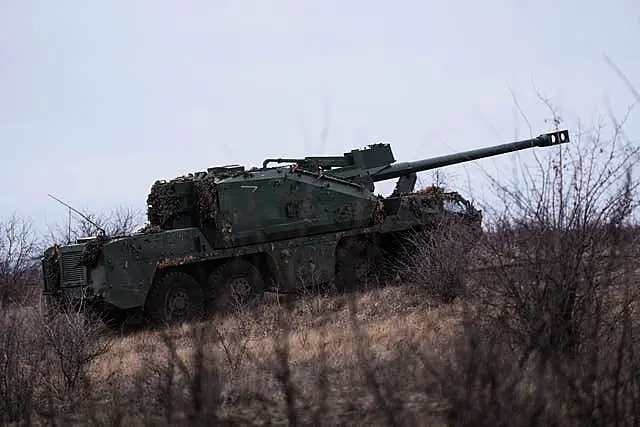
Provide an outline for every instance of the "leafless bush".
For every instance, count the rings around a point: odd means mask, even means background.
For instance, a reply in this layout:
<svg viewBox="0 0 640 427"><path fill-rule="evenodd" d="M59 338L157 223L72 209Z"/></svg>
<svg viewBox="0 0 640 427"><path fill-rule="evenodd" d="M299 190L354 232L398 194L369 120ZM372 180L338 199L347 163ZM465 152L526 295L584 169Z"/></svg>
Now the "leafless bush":
<svg viewBox="0 0 640 427"><path fill-rule="evenodd" d="M539 390L538 387L549 385L544 380L527 386L526 381L530 367L529 359L513 357L512 350L498 334L491 334L473 322L466 322L459 336L453 339L451 348L444 351L447 356L439 360L432 356L427 363L431 373L436 379L443 397L448 404L445 418L449 426L501 426L524 425L554 425L545 423L545 408L546 400L541 402L537 397L545 394L546 390Z"/></svg>
<svg viewBox="0 0 640 427"><path fill-rule="evenodd" d="M416 286L424 290L429 294L445 302L450 302L457 297L465 295L466 285L466 279L465 274L468 269L471 249L477 238L474 232L457 217L443 214L435 217L429 227L423 230L406 237L402 248L403 256L397 257L397 270L402 272L407 281L412 286Z"/></svg>
<svg viewBox="0 0 640 427"><path fill-rule="evenodd" d="M281 322L281 327L278 335L275 339L274 351L276 358L275 376L281 387L284 398L287 417L289 424L294 426L298 425L298 414L297 403L298 391L292 377L292 369L290 361L290 326L285 322ZM290 304L285 304L286 313L292 313Z"/></svg>
<svg viewBox="0 0 640 427"><path fill-rule="evenodd" d="M442 355L428 357L427 364L447 405L446 417L448 425L455 426L472 425L476 426L547 425L579 426L588 425L636 425L640 420L638 401L640 358L640 344L635 336L638 332L637 316L628 304L607 320L604 307L584 321L592 328L587 336L582 338L577 349L571 355L551 357L527 347L516 345L506 336L501 323L486 324L478 315L468 317L464 327L453 340L453 346Z"/></svg>
<svg viewBox="0 0 640 427"><path fill-rule="evenodd" d="M40 417L50 420L54 420L62 416L69 405L76 405L79 401L81 407L85 408L90 404L94 391L89 370L92 364L109 349L109 339L101 334L100 326L78 313L64 313L52 319L45 316L43 312L31 306L17 307L0 307L0 393L3 397L0 401L0 422L23 422L28 424Z"/></svg>
<svg viewBox="0 0 640 427"><path fill-rule="evenodd" d="M228 329L221 326L213 326L212 331L215 335L216 340L222 349L232 377L238 375L239 369L246 360L248 356L248 348L252 333L256 326L255 312L245 308L236 310L233 315L234 320L233 329Z"/></svg>
<svg viewBox="0 0 640 427"><path fill-rule="evenodd" d="M619 123L615 122L612 134L606 138L601 124L590 131L579 130L569 144L546 151L546 159L537 158L537 168L524 170L519 182L494 184L502 204L498 210L491 211L475 262L483 267L476 275L474 292L480 304L466 319L475 325L463 331L450 359L443 359L441 383L449 408L449 425L616 425L637 423L640 418L637 402L640 383L637 370L640 363L639 342L634 336L638 323L636 282L638 244L636 222L638 180L633 175L633 166L638 159L640 149L626 142Z"/></svg>
<svg viewBox="0 0 640 427"><path fill-rule="evenodd" d="M604 297L630 279L633 260L638 249L632 224L637 206L638 180L632 176L632 167L640 153L638 148L624 144L616 131L607 141L601 127L592 132L576 134L577 138L567 146L553 149L545 161L539 160L535 178L530 170L517 187L496 184L504 209L487 224L488 234L482 242L482 263L490 268L484 273L483 284L487 304L494 307L489 312L519 344L539 350L548 356L557 351L575 350L590 331L588 321Z"/></svg>
<svg viewBox="0 0 640 427"><path fill-rule="evenodd" d="M108 351L112 343L112 339L106 332L106 327L97 316L69 308L68 308L47 319L47 322L42 325L51 351L50 355L57 365L62 381L61 386L53 381L48 384L57 396L64 396L77 391L80 384L90 386L88 370L93 362Z"/></svg>
<svg viewBox="0 0 640 427"><path fill-rule="evenodd" d="M29 221L19 218L16 213L5 220L0 220L0 305L5 306L11 303L18 303L24 301L37 283L39 272L36 260L37 248L36 236Z"/></svg>
<svg viewBox="0 0 640 427"><path fill-rule="evenodd" d="M377 408L386 421L387 425L392 426L399 426L398 413L401 409L401 402L394 394L392 389L386 388L377 377L369 340L357 320L357 308L355 299L351 296L349 302L351 326L354 336L354 343L358 365L362 371L367 389L371 394L376 404Z"/></svg>
<svg viewBox="0 0 640 427"><path fill-rule="evenodd" d="M25 310L13 309L0 305L0 395L4 397L0 401L0 422L7 423L30 419L35 408L42 361L46 353L42 345L42 337L37 327L37 319L34 313Z"/></svg>
<svg viewBox="0 0 640 427"><path fill-rule="evenodd" d="M211 348L211 344L215 339L208 330L207 325L188 325L185 335L190 347L189 354L183 356L178 346L176 336L169 331L162 331L160 334L163 352L152 352L143 356L144 364L138 375L141 386L141 403L151 405L151 412L156 407L164 416L164 422L171 424L186 416L189 425L202 426L217 425L218 411L220 404L221 383L217 358Z"/></svg>
<svg viewBox="0 0 640 427"><path fill-rule="evenodd" d="M82 212L83 217L70 211L68 220L66 224L59 223L50 227L44 243L46 245L66 243L72 242L79 238L95 236L103 230L107 235L112 236L128 234L139 229L144 222L144 216L142 211L126 207L118 207L107 213L97 214L89 212Z"/></svg>

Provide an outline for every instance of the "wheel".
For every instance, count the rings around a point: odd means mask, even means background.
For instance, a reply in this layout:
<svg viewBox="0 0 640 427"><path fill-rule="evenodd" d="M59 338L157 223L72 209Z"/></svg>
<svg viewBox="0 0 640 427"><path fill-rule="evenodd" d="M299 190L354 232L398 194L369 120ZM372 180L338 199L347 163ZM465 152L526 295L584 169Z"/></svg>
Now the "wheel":
<svg viewBox="0 0 640 427"><path fill-rule="evenodd" d="M207 300L207 308L209 313L222 312L228 311L232 308L239 308L260 297L264 291L265 285L264 279L259 269L251 263L245 260L237 259L228 262L220 266L213 271L209 278L209 288Z"/></svg>
<svg viewBox="0 0 640 427"><path fill-rule="evenodd" d="M201 318L204 313L204 293L201 287L195 279L186 273L180 272L170 272L162 275L154 284L147 299L146 310L148 318L155 324L170 324L195 320Z"/></svg>

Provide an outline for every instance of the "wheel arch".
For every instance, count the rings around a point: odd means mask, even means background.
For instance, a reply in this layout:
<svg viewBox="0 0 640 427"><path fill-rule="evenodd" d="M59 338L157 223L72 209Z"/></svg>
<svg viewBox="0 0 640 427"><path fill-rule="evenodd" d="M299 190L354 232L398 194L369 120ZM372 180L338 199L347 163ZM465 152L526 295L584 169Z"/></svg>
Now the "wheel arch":
<svg viewBox="0 0 640 427"><path fill-rule="evenodd" d="M201 317L204 313L204 293L202 288L198 282L193 276L182 269L173 269L171 270L164 270L156 276L146 296L143 308L144 316L154 324L161 324L167 322L172 323L175 319L169 319L170 314L168 314L167 301L168 296L175 292L175 286L177 280L179 292L186 293L187 297L183 297L183 301L187 301L186 308L185 320L190 321Z"/></svg>
<svg viewBox="0 0 640 427"><path fill-rule="evenodd" d="M190 275L203 286L207 286L209 275L217 268L233 260L241 259L249 262L258 268L267 284L270 285L280 280L280 271L273 257L265 251L253 253L235 256L234 255L214 259L172 264L161 267L157 265L154 269L150 285L147 294L146 300L151 289L163 275L173 272L182 272Z"/></svg>

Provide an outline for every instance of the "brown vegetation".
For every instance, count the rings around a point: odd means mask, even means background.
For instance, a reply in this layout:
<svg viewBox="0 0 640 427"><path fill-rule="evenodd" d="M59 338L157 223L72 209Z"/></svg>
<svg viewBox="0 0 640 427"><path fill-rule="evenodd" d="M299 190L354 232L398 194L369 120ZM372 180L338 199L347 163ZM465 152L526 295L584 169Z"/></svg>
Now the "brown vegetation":
<svg viewBox="0 0 640 427"><path fill-rule="evenodd" d="M24 285L32 284L37 281L38 271L34 266L38 248L34 236L31 223L20 218L15 214L5 220L0 220L0 306L5 306L13 303L20 304L30 299L32 289Z"/></svg>
<svg viewBox="0 0 640 427"><path fill-rule="evenodd" d="M213 425L223 422L238 424L284 423L294 420L301 424L335 425L350 422L384 425L390 420L397 424L414 424L437 415L439 402L430 393L419 351L430 347L442 349L459 321L460 313L456 306L439 305L404 287L391 287L353 297L359 308L355 313L349 308L349 297L316 296L287 305L274 301L202 323L157 331L148 330L122 337L85 332L95 330L95 323L86 323L74 315L65 315L47 323L34 311L9 311L13 314L2 319L2 353L11 355L8 370L0 370L0 382L12 388L0 391L17 397L3 408L4 422L23 420L28 416L31 422L82 423ZM4 333L14 332L13 340Z"/></svg>
<svg viewBox="0 0 640 427"><path fill-rule="evenodd" d="M485 234L472 246L458 223L441 222L435 231L414 236L400 268L409 282L371 291L340 295L310 295L293 301L276 299L196 324L118 335L103 330L98 322L73 312L46 318L38 309L23 307L14 291L34 278L28 274L33 247L16 218L0 224L0 296L0 397L0 422L21 424L198 425L466 425L508 426L519 425L637 425L640 421L640 329L636 284L638 279L637 182L632 167L638 158L638 149L625 142L619 122L607 138L601 128L577 134L570 146L551 149L535 170L524 171L519 183L494 184L503 206L486 213Z"/></svg>

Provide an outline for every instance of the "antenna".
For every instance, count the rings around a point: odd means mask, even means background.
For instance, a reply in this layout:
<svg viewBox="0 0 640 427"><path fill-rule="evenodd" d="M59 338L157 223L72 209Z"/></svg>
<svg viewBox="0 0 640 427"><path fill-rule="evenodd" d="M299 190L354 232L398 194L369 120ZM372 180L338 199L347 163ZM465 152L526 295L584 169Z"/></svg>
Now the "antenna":
<svg viewBox="0 0 640 427"><path fill-rule="evenodd" d="M79 215L88 222L97 228L102 234L106 236L106 233L104 229L85 215L77 210L66 203L57 198L50 194L48 194L48 196L70 209L72 211Z"/></svg>

